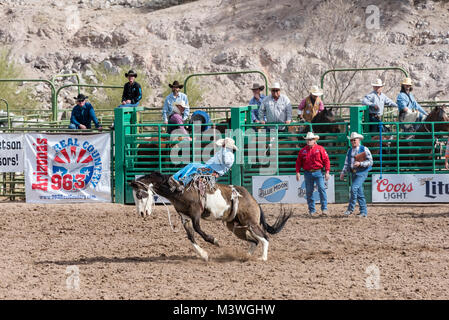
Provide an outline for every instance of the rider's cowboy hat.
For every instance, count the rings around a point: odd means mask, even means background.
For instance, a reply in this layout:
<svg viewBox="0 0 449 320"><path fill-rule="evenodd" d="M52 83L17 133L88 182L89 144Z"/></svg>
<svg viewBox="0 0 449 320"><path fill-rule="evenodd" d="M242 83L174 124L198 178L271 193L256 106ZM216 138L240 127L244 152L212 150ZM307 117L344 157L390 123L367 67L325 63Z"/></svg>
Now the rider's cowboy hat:
<svg viewBox="0 0 449 320"><path fill-rule="evenodd" d="M182 89L183 87L183 85L179 84L179 82L175 80L173 83L174 84L169 84L169 87L172 88L177 88Z"/></svg>
<svg viewBox="0 0 449 320"><path fill-rule="evenodd" d="M411 78L407 77L401 82L401 85L410 85L410 86L412 85L412 81Z"/></svg>
<svg viewBox="0 0 449 320"><path fill-rule="evenodd" d="M378 78L379 79L377 79L372 83L371 84L372 86L379 87L383 87L384 85L382 82L382 80Z"/></svg>
<svg viewBox="0 0 449 320"><path fill-rule="evenodd" d="M303 139L307 140L311 140L313 139L318 140L320 138L317 134L316 136L313 132L308 132L305 138Z"/></svg>
<svg viewBox="0 0 449 320"><path fill-rule="evenodd" d="M137 78L137 73L132 70L129 70L126 74L125 72L125 77L133 76L133 77Z"/></svg>
<svg viewBox="0 0 449 320"><path fill-rule="evenodd" d="M252 90L262 90L260 91L264 90L265 86L264 85L260 85L257 83L253 83L253 85L251 89Z"/></svg>
<svg viewBox="0 0 449 320"><path fill-rule="evenodd" d="M357 139L362 139L364 138L363 135L361 135L356 132L352 132L350 136L348 136L349 141L350 140Z"/></svg>
<svg viewBox="0 0 449 320"><path fill-rule="evenodd" d="M173 102L172 107L173 105L173 112L175 113L182 114L182 113L178 106L179 106L185 109L186 107L186 105L184 101L180 100L181 101L177 101Z"/></svg>
<svg viewBox="0 0 449 320"><path fill-rule="evenodd" d="M83 101L87 99L89 97L87 96L86 96L80 93L77 97L75 97L73 98L77 100L75 101Z"/></svg>
<svg viewBox="0 0 449 320"><path fill-rule="evenodd" d="M235 150L238 150L237 146L235 146L235 141L231 138L228 137L224 139L220 139L216 141L216 145L220 146L222 147L223 145L227 148Z"/></svg>
<svg viewBox="0 0 449 320"><path fill-rule="evenodd" d="M269 88L272 89L279 89L280 91L281 87L279 82L277 82L273 83L273 85Z"/></svg>
<svg viewBox="0 0 449 320"><path fill-rule="evenodd" d="M320 96L324 94L323 90L318 87L319 86L314 85L310 88L309 93L315 96Z"/></svg>

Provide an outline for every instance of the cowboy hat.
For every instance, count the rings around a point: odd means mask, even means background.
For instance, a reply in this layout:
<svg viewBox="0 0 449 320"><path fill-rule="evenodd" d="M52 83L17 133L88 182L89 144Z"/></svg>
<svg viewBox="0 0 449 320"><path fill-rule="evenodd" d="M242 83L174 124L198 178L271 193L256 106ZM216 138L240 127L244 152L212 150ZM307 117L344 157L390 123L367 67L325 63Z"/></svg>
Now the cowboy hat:
<svg viewBox="0 0 449 320"><path fill-rule="evenodd" d="M355 139L362 139L364 138L363 135L361 135L356 132L352 132L350 136L348 136L349 141L350 140Z"/></svg>
<svg viewBox="0 0 449 320"><path fill-rule="evenodd" d="M260 91L264 90L265 86L264 85L260 85L257 83L253 83L253 85L251 89L252 90L262 90Z"/></svg>
<svg viewBox="0 0 449 320"><path fill-rule="evenodd" d="M172 105L175 106L183 106L181 107L186 108L186 105L184 101L182 100L178 100L174 101Z"/></svg>
<svg viewBox="0 0 449 320"><path fill-rule="evenodd" d="M75 101L83 101L87 99L89 97L87 96L86 96L80 93L77 97L75 97L73 98L77 100Z"/></svg>
<svg viewBox="0 0 449 320"><path fill-rule="evenodd" d="M372 83L371 84L372 86L379 87L383 87L384 85L382 82L382 80L378 78L379 79L377 79Z"/></svg>
<svg viewBox="0 0 449 320"><path fill-rule="evenodd" d="M281 87L279 82L275 82L270 88L271 89L279 89L280 91Z"/></svg>
<svg viewBox="0 0 449 320"><path fill-rule="evenodd" d="M175 80L173 83L174 84L169 84L169 87L172 88L177 88L182 89L183 87L183 85L179 84L179 82Z"/></svg>
<svg viewBox="0 0 449 320"><path fill-rule="evenodd" d="M133 77L137 78L137 73L132 70L129 70L126 74L125 72L125 77L133 76Z"/></svg>
<svg viewBox="0 0 449 320"><path fill-rule="evenodd" d="M184 101L180 100L181 101L177 101L173 102L172 107L173 105L173 112L175 113L182 114L182 112L178 106L179 106L185 109L186 107L186 105Z"/></svg>
<svg viewBox="0 0 449 320"><path fill-rule="evenodd" d="M227 148L235 150L238 150L237 146L235 146L235 141L231 138L228 137L224 139L220 139L216 141L216 145L223 147L223 143L226 148Z"/></svg>
<svg viewBox="0 0 449 320"><path fill-rule="evenodd" d="M309 93L315 96L319 96L323 95L323 90L318 87L319 86L314 85L310 88Z"/></svg>
<svg viewBox="0 0 449 320"><path fill-rule="evenodd" d="M303 139L307 140L311 140L313 139L318 140L320 138L317 134L316 136L313 132L308 132L305 138Z"/></svg>
<svg viewBox="0 0 449 320"><path fill-rule="evenodd" d="M410 85L411 87L412 83L412 82L411 78L407 77L401 82L401 85Z"/></svg>

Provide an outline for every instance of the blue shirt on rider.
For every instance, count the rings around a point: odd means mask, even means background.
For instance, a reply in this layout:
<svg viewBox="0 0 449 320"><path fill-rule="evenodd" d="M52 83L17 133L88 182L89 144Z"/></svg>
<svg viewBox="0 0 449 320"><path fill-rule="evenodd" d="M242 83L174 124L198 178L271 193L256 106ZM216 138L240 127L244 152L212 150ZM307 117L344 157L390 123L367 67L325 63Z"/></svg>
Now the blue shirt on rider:
<svg viewBox="0 0 449 320"><path fill-rule="evenodd" d="M208 165L216 172L221 176L225 174L226 172L230 170L234 162L235 158L232 150L227 148L222 148L219 149L219 150L213 157L206 162L206 165Z"/></svg>

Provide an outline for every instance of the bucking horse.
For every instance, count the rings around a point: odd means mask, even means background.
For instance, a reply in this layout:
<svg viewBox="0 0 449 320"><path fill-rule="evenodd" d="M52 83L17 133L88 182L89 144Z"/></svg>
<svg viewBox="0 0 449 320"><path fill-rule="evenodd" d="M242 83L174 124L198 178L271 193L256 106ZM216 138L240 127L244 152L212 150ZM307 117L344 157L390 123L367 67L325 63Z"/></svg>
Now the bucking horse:
<svg viewBox="0 0 449 320"><path fill-rule="evenodd" d="M208 253L196 243L194 236L195 231L206 241L219 246L218 239L204 232L200 226L200 220L222 221L237 237L250 243L249 254L253 254L258 244L262 242L262 255L261 260L266 261L268 256L268 234L275 234L280 232L293 212L282 210L272 227L266 222L264 213L255 199L244 187L238 186L218 184L206 189L204 195L196 188L191 186L192 182L182 191L170 191L169 176L156 172L152 172L129 183L133 189L133 194L138 213L143 217L151 215L154 193L162 196L169 200L181 218L182 223L192 244L194 249L204 261L208 261Z"/></svg>

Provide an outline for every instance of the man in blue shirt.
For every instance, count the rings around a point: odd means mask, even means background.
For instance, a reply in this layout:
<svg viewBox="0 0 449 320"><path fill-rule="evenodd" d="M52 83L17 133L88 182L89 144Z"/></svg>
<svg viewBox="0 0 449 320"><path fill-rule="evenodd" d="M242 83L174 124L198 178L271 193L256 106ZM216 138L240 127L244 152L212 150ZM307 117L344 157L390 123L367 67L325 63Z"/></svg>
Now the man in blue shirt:
<svg viewBox="0 0 449 320"><path fill-rule="evenodd" d="M363 105L369 106L369 122L381 122L385 105L389 106L398 107L392 100L382 93L383 86L384 86L381 79L376 79L376 81L372 83L373 91L366 95L362 100ZM374 132L379 131L379 125L370 125L370 132ZM384 125L383 127L383 131L389 131Z"/></svg>
<svg viewBox="0 0 449 320"><path fill-rule="evenodd" d="M80 93L76 98L77 103L74 107L71 114L69 129L91 129L91 122L93 121L97 129L102 130L102 127L96 117L94 109L92 105L88 102L85 101L88 97Z"/></svg>
<svg viewBox="0 0 449 320"><path fill-rule="evenodd" d="M399 114L399 121L402 122L414 122L412 121L420 122L424 120L428 114L418 103L411 92L412 90L412 83L411 78L406 77L401 83L401 90L397 98L397 102ZM413 125L407 124L401 126L404 130L409 131L415 130L421 125L419 124Z"/></svg>
<svg viewBox="0 0 449 320"><path fill-rule="evenodd" d="M188 119L190 110L189 105L188 99L186 94L179 92L184 87L178 81L174 81L173 84L168 84L172 91L165 99L163 108L162 113L162 118L165 124L168 124L170 117L174 114L173 110L173 106L175 101L183 101L185 105L185 108L182 115L182 119L184 122Z"/></svg>
<svg viewBox="0 0 449 320"><path fill-rule="evenodd" d="M260 122L259 119L259 109L261 104L263 100L266 96L262 94L263 89L264 91L265 86L254 83L252 88L251 89L253 93L253 98L249 101L249 105L256 105L259 107L256 109L251 110L251 121L256 123ZM266 115L264 120L265 122L266 120Z"/></svg>

